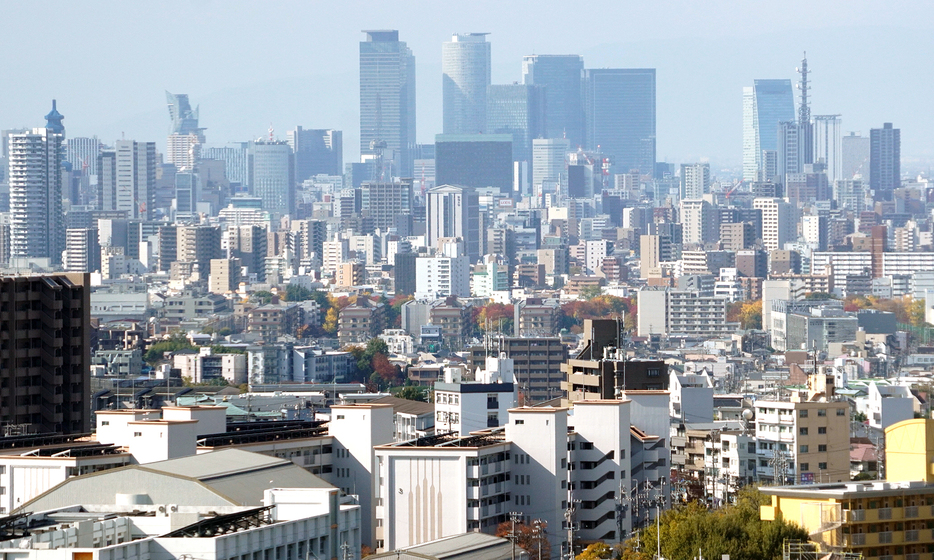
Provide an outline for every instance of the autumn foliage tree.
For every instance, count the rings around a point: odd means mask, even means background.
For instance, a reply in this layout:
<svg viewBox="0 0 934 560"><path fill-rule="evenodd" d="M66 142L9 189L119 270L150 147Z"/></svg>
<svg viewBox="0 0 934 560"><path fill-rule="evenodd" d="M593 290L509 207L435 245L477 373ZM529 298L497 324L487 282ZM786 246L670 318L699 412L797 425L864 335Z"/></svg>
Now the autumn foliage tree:
<svg viewBox="0 0 934 560"><path fill-rule="evenodd" d="M504 304L492 302L484 306L476 308L472 311L474 320L477 327L481 332L501 332L507 334L513 333L514 313L514 306L511 304Z"/></svg>
<svg viewBox="0 0 934 560"><path fill-rule="evenodd" d="M727 320L730 322L739 322L742 329L762 329L762 300L751 300L743 302L734 302L729 304L727 310Z"/></svg>
<svg viewBox="0 0 934 560"><path fill-rule="evenodd" d="M515 523L514 529L516 537L516 545L523 550L527 552L529 556L529 560L549 560L551 555L550 545L547 536L547 523L541 521L541 531L533 524L527 524L520 522ZM509 538L513 531L513 524L510 520L497 525L496 536ZM539 557L539 550L541 550L541 554Z"/></svg>
<svg viewBox="0 0 934 560"><path fill-rule="evenodd" d="M624 298L608 295L600 295L587 300L570 301L562 305L560 311L561 316L559 320L561 328L565 328L572 332L579 332L585 319L609 319L624 316L627 329L631 330L635 325L636 307L635 301L631 298Z"/></svg>

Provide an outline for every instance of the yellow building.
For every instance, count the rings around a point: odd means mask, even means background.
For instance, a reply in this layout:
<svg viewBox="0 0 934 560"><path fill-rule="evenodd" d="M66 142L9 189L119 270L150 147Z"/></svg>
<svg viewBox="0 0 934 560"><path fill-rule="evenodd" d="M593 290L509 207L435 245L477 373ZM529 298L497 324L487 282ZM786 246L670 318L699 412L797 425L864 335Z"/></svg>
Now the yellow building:
<svg viewBox="0 0 934 560"><path fill-rule="evenodd" d="M783 519L800 525L809 533L810 539L821 546L822 551L849 551L859 553L866 559L893 560L934 560L934 447L934 419L912 419L895 424L886 429L886 463L889 480L762 488L763 493L771 496L771 504L760 507L760 515L763 520Z"/></svg>

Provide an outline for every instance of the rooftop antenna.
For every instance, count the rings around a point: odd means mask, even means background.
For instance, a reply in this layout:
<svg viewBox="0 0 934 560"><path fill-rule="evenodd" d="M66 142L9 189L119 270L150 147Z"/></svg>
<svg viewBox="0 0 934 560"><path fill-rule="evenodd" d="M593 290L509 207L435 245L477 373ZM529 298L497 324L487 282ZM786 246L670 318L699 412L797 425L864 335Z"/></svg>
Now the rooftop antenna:
<svg viewBox="0 0 934 560"><path fill-rule="evenodd" d="M808 68L805 50L800 68L795 69L801 76L798 88L800 91L800 104L798 114L798 120L799 124L810 123L810 110L808 104L808 93L809 89L808 80Z"/></svg>
<svg viewBox="0 0 934 560"><path fill-rule="evenodd" d="M268 139L271 144L274 140L274 129L272 123L271 123L268 130L269 137L268 138Z"/></svg>

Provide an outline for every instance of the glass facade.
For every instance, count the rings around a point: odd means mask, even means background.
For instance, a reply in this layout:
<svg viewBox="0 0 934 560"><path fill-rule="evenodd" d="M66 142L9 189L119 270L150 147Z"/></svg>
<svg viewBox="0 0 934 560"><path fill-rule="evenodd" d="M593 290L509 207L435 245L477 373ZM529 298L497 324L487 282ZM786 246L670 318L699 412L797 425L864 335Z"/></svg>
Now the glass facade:
<svg viewBox="0 0 934 560"><path fill-rule="evenodd" d="M613 173L626 173L638 169L641 174L650 176L654 173L655 161L656 119L656 69L593 69L584 71L585 95L584 101L586 132L585 144L588 149L601 152L609 157Z"/></svg>
<svg viewBox="0 0 934 560"><path fill-rule="evenodd" d="M491 85L488 90L487 129L490 134L511 134L513 139L513 161L532 161L532 140L541 137L544 133L545 112L544 101L544 87L519 84L510 84L508 85Z"/></svg>
<svg viewBox="0 0 934 560"><path fill-rule="evenodd" d="M575 149L584 145L584 116L582 100L582 86L583 58L578 55L532 55L523 57L523 84L541 86L544 90L545 120L543 138L567 138L571 146Z"/></svg>
<svg viewBox="0 0 934 560"><path fill-rule="evenodd" d="M753 87L746 87L743 91L743 174L745 180L753 181L757 180L757 174L763 163L763 151L778 151L779 122L795 121L794 101L791 80L779 79L777 80L755 80Z"/></svg>

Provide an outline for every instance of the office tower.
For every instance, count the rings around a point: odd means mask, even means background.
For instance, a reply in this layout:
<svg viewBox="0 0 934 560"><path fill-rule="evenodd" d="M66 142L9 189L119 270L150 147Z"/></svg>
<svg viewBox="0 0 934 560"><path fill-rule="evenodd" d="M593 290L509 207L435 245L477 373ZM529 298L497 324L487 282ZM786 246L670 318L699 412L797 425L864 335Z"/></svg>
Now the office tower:
<svg viewBox="0 0 934 560"><path fill-rule="evenodd" d="M0 278L0 305L4 310L4 344L0 345L0 382L4 389L0 394L0 423L21 429L22 433L49 433L70 434L90 432L89 406L90 384L90 280L88 274L60 274L62 275L5 277Z"/></svg>
<svg viewBox="0 0 934 560"><path fill-rule="evenodd" d="M583 68L583 58L577 55L532 55L522 57L523 84L544 87L545 125L543 138L565 138L574 149L584 146L584 114L581 83Z"/></svg>
<svg viewBox="0 0 934 560"><path fill-rule="evenodd" d="M66 246L63 263L63 267L66 272L96 272L100 270L101 248L99 242L97 228L77 228L66 230Z"/></svg>
<svg viewBox="0 0 934 560"><path fill-rule="evenodd" d="M304 181L319 174L338 176L343 173L342 143L342 132L337 130L323 129L304 130L300 125L287 133L287 142L293 151L295 168L294 175L296 183L300 184Z"/></svg>
<svg viewBox="0 0 934 560"><path fill-rule="evenodd" d="M227 245L229 257L239 259L242 266L246 267L248 274L256 274L259 282L265 281L265 259L267 255L267 229L258 225L242 225L240 226L228 226L226 231L227 239Z"/></svg>
<svg viewBox="0 0 934 560"><path fill-rule="evenodd" d="M900 187L900 129L893 128L892 123L884 123L883 129L875 128L870 130L870 176L869 187L874 193L875 199L887 201L892 200L894 190Z"/></svg>
<svg viewBox="0 0 934 560"><path fill-rule="evenodd" d="M795 121L783 121L778 124L778 143L776 175L780 181L784 182L787 175L802 172L803 166L805 143L802 135L803 129Z"/></svg>
<svg viewBox="0 0 934 560"><path fill-rule="evenodd" d="M386 179L396 176L412 177L412 149L416 142L415 79L415 57L405 43L398 40L398 30L366 30L366 41L360 42L360 153L364 156L376 156L379 151L386 150L393 164L391 173Z"/></svg>
<svg viewBox="0 0 934 560"><path fill-rule="evenodd" d="M262 209L274 214L284 215L292 213L294 201L294 186L292 152L288 144L284 142L251 142L249 149L249 170L251 194L262 200Z"/></svg>
<svg viewBox="0 0 934 560"><path fill-rule="evenodd" d="M57 111L54 99L52 109L46 116L47 123L45 128L36 128L26 133L9 135L9 161L11 262L19 266L35 261L44 266L53 266L60 263L65 244L64 217L62 203L62 185L65 129L62 123L64 117Z"/></svg>
<svg viewBox="0 0 934 560"><path fill-rule="evenodd" d="M435 175L437 183L471 187L480 189L492 187L505 195L511 196L513 189L512 136L505 134L474 134L470 135L436 135Z"/></svg>
<svg viewBox="0 0 934 560"><path fill-rule="evenodd" d="M784 249L785 243L794 241L796 237L796 221L793 207L779 198L767 198L763 197L754 199L753 203L754 207L762 212L762 239L764 248L769 251Z"/></svg>
<svg viewBox="0 0 934 560"><path fill-rule="evenodd" d="M191 220L197 216L197 204L200 188L200 180L198 175L194 173L186 171L182 171L175 175L175 214L176 220Z"/></svg>
<svg viewBox="0 0 934 560"><path fill-rule="evenodd" d="M852 177L843 177L843 163L841 134L842 120L840 115L817 115L813 117L814 147L814 162L823 162L826 166L826 173L830 185L837 179Z"/></svg>
<svg viewBox="0 0 934 560"><path fill-rule="evenodd" d="M125 211L128 218L151 220L155 204L156 160L156 148L154 142L138 142L131 140L117 140L113 149L103 149L98 159L98 181L97 210Z"/></svg>
<svg viewBox="0 0 934 560"><path fill-rule="evenodd" d="M544 87L519 84L489 86L487 96L487 132L494 134L511 134L513 141L513 160L517 162L530 162L532 158L532 140L543 136L545 132Z"/></svg>
<svg viewBox="0 0 934 560"><path fill-rule="evenodd" d="M479 197L476 191L472 188L449 185L442 185L429 190L427 194L426 214L427 224L426 240L430 249L435 250L439 249L439 240L443 238L462 238L466 246L466 252L471 264L480 258L480 240Z"/></svg>
<svg viewBox="0 0 934 560"><path fill-rule="evenodd" d="M601 152L609 158L614 173L623 173L638 170L640 174L650 176L654 173L656 133L656 69L639 69L590 69L584 71L585 148Z"/></svg>
<svg viewBox="0 0 934 560"><path fill-rule="evenodd" d="M484 40L487 33L453 34L451 41L443 43L442 51L443 95L443 134L479 134L486 133L487 89L491 82L491 45Z"/></svg>
<svg viewBox="0 0 934 560"><path fill-rule="evenodd" d="M856 178L857 175L865 180L869 178L870 152L870 138L858 135L854 132L851 132L841 139L842 163L842 175L838 179L850 180Z"/></svg>
<svg viewBox="0 0 934 560"><path fill-rule="evenodd" d="M75 170L82 170L88 175L95 175L98 173L97 168L98 159L101 149L101 143L96 137L88 138L71 138L66 141L66 160L72 165Z"/></svg>
<svg viewBox="0 0 934 560"><path fill-rule="evenodd" d="M710 167L708 163L697 163L693 164L681 164L681 198L690 200L703 198L704 195L709 193L710 189Z"/></svg>
<svg viewBox="0 0 934 560"><path fill-rule="evenodd" d="M763 168L763 151L778 151L778 128L780 122L795 120L795 111L791 81L786 79L777 80L755 80L753 87L743 87L743 179L756 182L759 171Z"/></svg>
<svg viewBox="0 0 934 560"><path fill-rule="evenodd" d="M563 191L569 198L591 198L596 194L600 194L607 188L608 172L602 154L579 150L567 154L565 175L567 188ZM603 213L609 214L615 222L620 218L621 210L614 213L605 207ZM608 199L604 196L604 202L607 203ZM618 196L614 199L619 200Z"/></svg>
<svg viewBox="0 0 934 560"><path fill-rule="evenodd" d="M705 200L695 200L681 200L681 217L683 240L684 244L694 244L701 245L716 241L719 235L716 213L712 205Z"/></svg>
<svg viewBox="0 0 934 560"><path fill-rule="evenodd" d="M569 140L562 138L552 139L533 139L532 144L532 185L533 195L538 196L544 194L567 193L567 165L566 160L570 145Z"/></svg>
<svg viewBox="0 0 934 560"><path fill-rule="evenodd" d="M227 179L231 184L232 192L249 192L249 143L243 143L234 143L221 147L213 147L202 150L201 159L212 160L219 160L225 162L225 174Z"/></svg>
<svg viewBox="0 0 934 560"><path fill-rule="evenodd" d="M385 232L391 228L395 227L397 216L412 214L414 204L413 199L413 179L404 179L399 181L390 183L367 182L363 183L360 190L362 211L373 221L373 227Z"/></svg>
<svg viewBox="0 0 934 560"><path fill-rule="evenodd" d="M167 104L171 123L170 133L167 140L166 162L173 164L179 169L193 169L195 163L200 156L201 145L205 142L204 129L199 127L199 107L191 108L187 94L172 94L166 91Z"/></svg>

